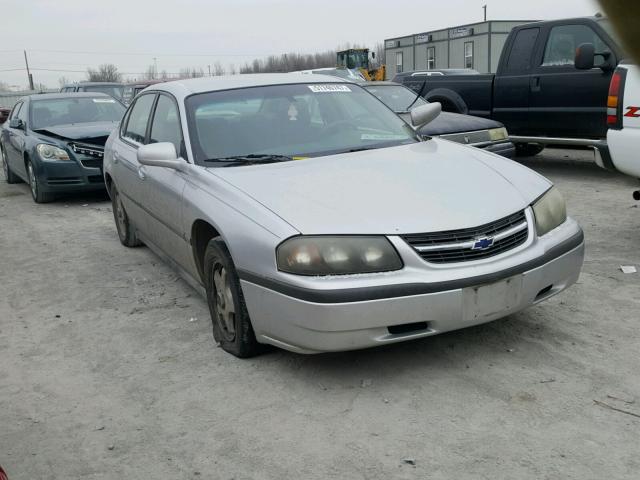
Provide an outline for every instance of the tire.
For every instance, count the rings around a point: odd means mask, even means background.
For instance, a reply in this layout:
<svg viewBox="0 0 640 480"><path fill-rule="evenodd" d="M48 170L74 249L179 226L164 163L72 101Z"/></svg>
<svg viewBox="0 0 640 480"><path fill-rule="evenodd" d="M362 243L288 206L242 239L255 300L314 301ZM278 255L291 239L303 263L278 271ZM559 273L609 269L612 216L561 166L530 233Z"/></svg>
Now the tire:
<svg viewBox="0 0 640 480"><path fill-rule="evenodd" d="M4 148L0 144L0 154L5 181L9 184L13 184L20 183L21 179L10 169L5 152Z"/></svg>
<svg viewBox="0 0 640 480"><path fill-rule="evenodd" d="M33 165L31 161L27 159L26 163L26 167L28 178L28 182L33 200L37 203L48 203L52 201L55 197L53 193L47 192L43 192L34 171Z"/></svg>
<svg viewBox="0 0 640 480"><path fill-rule="evenodd" d="M208 304L212 321L214 339L225 351L239 358L246 358L254 356L262 352L262 346L257 342L247 309L237 273L228 249L219 236L210 240L206 248L203 267Z"/></svg>
<svg viewBox="0 0 640 480"><path fill-rule="evenodd" d="M131 248L137 247L142 245L142 243L138 238L135 229L131 223L122 202L117 188L113 185L111 189L112 208L115 224L120 242L125 246Z"/></svg>
<svg viewBox="0 0 640 480"><path fill-rule="evenodd" d="M534 156L538 154L543 151L545 147L542 145L531 143L515 143L516 153L516 157L527 157Z"/></svg>

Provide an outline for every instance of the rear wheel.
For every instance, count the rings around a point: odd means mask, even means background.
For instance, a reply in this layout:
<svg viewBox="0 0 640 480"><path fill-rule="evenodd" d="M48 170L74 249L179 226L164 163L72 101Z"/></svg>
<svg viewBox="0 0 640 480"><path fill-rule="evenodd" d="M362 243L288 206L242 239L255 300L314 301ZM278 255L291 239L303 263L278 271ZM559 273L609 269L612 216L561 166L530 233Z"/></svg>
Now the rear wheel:
<svg viewBox="0 0 640 480"><path fill-rule="evenodd" d="M26 165L30 189L33 200L37 203L46 203L50 202L54 199L54 195L49 192L43 192L32 163L30 160L27 160Z"/></svg>
<svg viewBox="0 0 640 480"><path fill-rule="evenodd" d="M256 339L246 306L236 270L227 247L219 236L209 241L205 252L204 263L205 282L208 304L212 321L214 339L225 351L241 358L251 357L261 353L262 349Z"/></svg>
<svg viewBox="0 0 640 480"><path fill-rule="evenodd" d="M4 176L7 183L11 184L20 183L20 178L12 172L9 166L7 157L3 146L0 144L0 154Z"/></svg>
<svg viewBox="0 0 640 480"><path fill-rule="evenodd" d="M136 247L142 245L142 243L137 237L135 229L131 223L122 202L121 197L114 184L111 189L112 208L115 222L120 242L127 247Z"/></svg>
<svg viewBox="0 0 640 480"><path fill-rule="evenodd" d="M516 156L521 157L527 157L534 156L538 154L543 151L545 147L543 145L532 143L515 143L516 152Z"/></svg>

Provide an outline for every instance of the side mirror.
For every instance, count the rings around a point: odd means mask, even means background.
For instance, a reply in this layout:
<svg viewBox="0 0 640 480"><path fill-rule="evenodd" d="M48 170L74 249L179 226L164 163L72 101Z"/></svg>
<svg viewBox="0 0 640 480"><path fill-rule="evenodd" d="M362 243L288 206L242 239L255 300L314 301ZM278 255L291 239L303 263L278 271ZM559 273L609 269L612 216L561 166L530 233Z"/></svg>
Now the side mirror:
<svg viewBox="0 0 640 480"><path fill-rule="evenodd" d="M589 43L584 43L579 45L576 51L574 62L575 68L579 70L589 70L594 68L595 48L593 44Z"/></svg>
<svg viewBox="0 0 640 480"><path fill-rule="evenodd" d="M169 142L160 142L151 144L144 145L138 148L137 153L137 160L141 165L150 166L163 167L181 171L185 170L187 163L183 160L178 158L174 145Z"/></svg>
<svg viewBox="0 0 640 480"><path fill-rule="evenodd" d="M21 119L17 118L12 118L9 123L9 127L11 128L18 129L24 129L24 123Z"/></svg>
<svg viewBox="0 0 640 480"><path fill-rule="evenodd" d="M442 110L441 103L437 102L433 102L422 105L411 110L410 114L411 118L411 122L414 128L417 129L429 123L439 116Z"/></svg>

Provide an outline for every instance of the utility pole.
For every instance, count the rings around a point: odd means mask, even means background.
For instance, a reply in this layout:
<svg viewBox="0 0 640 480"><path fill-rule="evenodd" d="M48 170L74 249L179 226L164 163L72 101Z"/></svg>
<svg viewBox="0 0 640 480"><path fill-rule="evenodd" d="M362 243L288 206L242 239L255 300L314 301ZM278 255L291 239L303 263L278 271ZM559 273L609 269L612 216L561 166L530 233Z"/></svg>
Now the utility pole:
<svg viewBox="0 0 640 480"><path fill-rule="evenodd" d="M27 73L28 77L29 87L30 90L34 90L34 86L32 74L30 72L29 67L26 50L24 50L24 55Z"/></svg>
<svg viewBox="0 0 640 480"><path fill-rule="evenodd" d="M484 22L488 21L487 20L487 5L485 5L483 6L484 14Z"/></svg>
<svg viewBox="0 0 640 480"><path fill-rule="evenodd" d="M210 77L211 75L211 65L208 65L208 71Z"/></svg>

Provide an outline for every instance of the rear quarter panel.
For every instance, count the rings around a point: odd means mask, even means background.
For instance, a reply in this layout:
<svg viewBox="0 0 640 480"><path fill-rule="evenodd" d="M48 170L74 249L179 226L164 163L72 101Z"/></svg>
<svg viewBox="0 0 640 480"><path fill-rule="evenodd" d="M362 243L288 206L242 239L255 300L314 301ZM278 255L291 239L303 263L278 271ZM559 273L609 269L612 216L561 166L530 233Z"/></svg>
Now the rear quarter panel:
<svg viewBox="0 0 640 480"><path fill-rule="evenodd" d="M494 74L481 74L479 75L450 75L426 77L426 83L423 94L428 101L440 101L443 105L443 110L490 118L492 107L492 95ZM425 77L409 77L404 80L404 84L418 93L423 85ZM463 103L467 110L465 111L459 108L452 110L448 104L451 98L458 99Z"/></svg>

